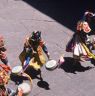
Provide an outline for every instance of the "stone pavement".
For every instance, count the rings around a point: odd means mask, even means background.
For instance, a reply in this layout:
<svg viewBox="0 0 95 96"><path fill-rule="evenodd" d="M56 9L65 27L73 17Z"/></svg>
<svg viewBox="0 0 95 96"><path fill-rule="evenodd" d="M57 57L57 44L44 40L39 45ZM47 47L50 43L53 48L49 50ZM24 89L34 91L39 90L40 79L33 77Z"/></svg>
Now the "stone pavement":
<svg viewBox="0 0 95 96"><path fill-rule="evenodd" d="M65 47L68 41L71 37L73 33L72 31L52 18L34 8L27 3L22 0L0 0L0 34L4 36L5 38L8 51L8 58L11 65L13 67L21 64L18 57L20 53L23 49L23 43L26 36L30 35L33 30L41 30L43 39L46 41L48 49L51 55L51 58L56 60L57 62L58 60L60 55L63 53L67 61L66 65L63 66L63 68L60 68L53 71L49 71L45 69L45 66L42 67L42 74L44 82L43 81L42 85L40 84L39 79L33 79L33 86L31 94L28 96L95 96L95 80L94 75L95 69L93 68L89 70L88 66L93 67L95 66L89 62L81 62L81 66L79 63L78 67L74 66L71 66L73 61L72 56L72 54L70 53L65 52ZM13 88L14 90L15 86L12 81L9 86ZM50 89L44 88L48 85ZM76 74L73 73L76 71Z"/></svg>

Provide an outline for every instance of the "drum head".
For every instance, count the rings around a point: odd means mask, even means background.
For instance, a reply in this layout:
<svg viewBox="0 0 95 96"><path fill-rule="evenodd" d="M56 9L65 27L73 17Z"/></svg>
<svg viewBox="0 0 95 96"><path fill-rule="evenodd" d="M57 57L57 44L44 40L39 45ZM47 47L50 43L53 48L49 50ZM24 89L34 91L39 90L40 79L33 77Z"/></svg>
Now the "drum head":
<svg viewBox="0 0 95 96"><path fill-rule="evenodd" d="M12 73L17 74L22 70L22 66L16 66L12 69Z"/></svg>
<svg viewBox="0 0 95 96"><path fill-rule="evenodd" d="M18 88L19 90L19 88L23 90L23 94L25 95L30 93L31 91L31 86L27 83L23 83L19 85Z"/></svg>
<svg viewBox="0 0 95 96"><path fill-rule="evenodd" d="M53 69L57 68L57 64L55 60L51 60L47 62L45 66L47 70L55 70Z"/></svg>

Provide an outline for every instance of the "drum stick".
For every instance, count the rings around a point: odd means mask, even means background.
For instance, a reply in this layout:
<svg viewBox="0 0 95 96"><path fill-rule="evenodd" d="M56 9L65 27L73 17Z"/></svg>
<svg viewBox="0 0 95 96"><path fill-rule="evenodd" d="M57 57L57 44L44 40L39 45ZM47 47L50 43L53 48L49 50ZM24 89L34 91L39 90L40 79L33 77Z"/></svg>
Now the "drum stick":
<svg viewBox="0 0 95 96"><path fill-rule="evenodd" d="M32 58L28 57L27 58L25 65L23 67L23 71L24 71L28 68L30 59Z"/></svg>

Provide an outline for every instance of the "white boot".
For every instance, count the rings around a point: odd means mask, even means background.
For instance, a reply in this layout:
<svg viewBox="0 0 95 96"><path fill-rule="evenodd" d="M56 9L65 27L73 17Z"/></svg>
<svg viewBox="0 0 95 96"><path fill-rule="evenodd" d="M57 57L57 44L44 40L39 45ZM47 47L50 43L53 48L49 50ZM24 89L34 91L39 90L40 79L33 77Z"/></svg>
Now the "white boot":
<svg viewBox="0 0 95 96"><path fill-rule="evenodd" d="M60 66L60 65L64 63L65 62L64 57L64 55L62 54L59 59L58 64L59 62L59 68Z"/></svg>

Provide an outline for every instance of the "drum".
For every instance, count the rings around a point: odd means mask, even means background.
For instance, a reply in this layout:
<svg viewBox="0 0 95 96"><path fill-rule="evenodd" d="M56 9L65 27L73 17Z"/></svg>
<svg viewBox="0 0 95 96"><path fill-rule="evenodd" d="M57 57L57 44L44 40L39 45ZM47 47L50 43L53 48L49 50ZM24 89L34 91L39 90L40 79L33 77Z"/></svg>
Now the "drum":
<svg viewBox="0 0 95 96"><path fill-rule="evenodd" d="M23 67L19 65L14 67L13 66L12 73L17 75L17 74L21 72L23 68L21 68Z"/></svg>
<svg viewBox="0 0 95 96"><path fill-rule="evenodd" d="M55 60L52 60L48 61L45 65L45 66L47 70L53 70L57 68L57 66L58 66L56 61Z"/></svg>
<svg viewBox="0 0 95 96"><path fill-rule="evenodd" d="M30 87L32 86L27 83L23 83L18 86L18 90L21 89L22 89L23 93L24 96L28 95L31 91L32 88Z"/></svg>

